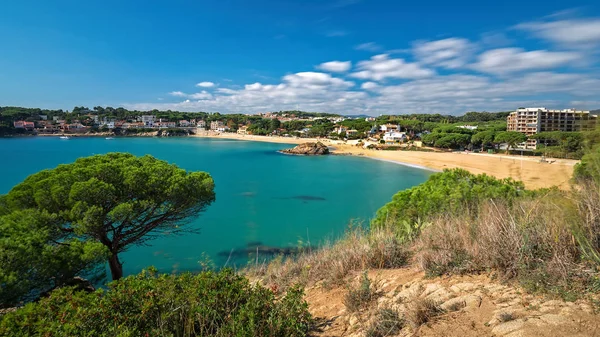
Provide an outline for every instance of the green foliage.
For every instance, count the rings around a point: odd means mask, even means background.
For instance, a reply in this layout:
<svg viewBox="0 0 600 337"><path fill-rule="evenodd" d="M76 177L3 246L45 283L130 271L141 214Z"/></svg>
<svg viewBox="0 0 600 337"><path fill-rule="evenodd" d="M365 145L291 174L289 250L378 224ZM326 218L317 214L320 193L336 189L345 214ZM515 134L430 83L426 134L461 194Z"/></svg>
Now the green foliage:
<svg viewBox="0 0 600 337"><path fill-rule="evenodd" d="M22 301L30 300L38 296L40 292L46 291L69 281L74 275L99 273L96 267L105 268L101 263L105 261L109 251L101 244L96 242L85 242L61 232L58 228L53 225L57 222L56 216L34 209L13 212L0 218L0 307L14 305Z"/></svg>
<svg viewBox="0 0 600 337"><path fill-rule="evenodd" d="M526 135L522 133L513 131L506 131L502 132L498 132L495 137L494 140L495 143L504 143L508 144L508 148L507 151L514 147L518 144L526 141L527 139Z"/></svg>
<svg viewBox="0 0 600 337"><path fill-rule="evenodd" d="M538 148L543 153L549 156L556 157L568 157L576 159L580 159L582 157L584 149L584 132L570 132L554 131L552 132L541 132L530 137L537 140Z"/></svg>
<svg viewBox="0 0 600 337"><path fill-rule="evenodd" d="M48 290L49 285L74 276L82 270L88 270L90 264L96 262L100 244L110 253L108 260L113 279L122 277L122 265L117 256L133 245L142 244L163 233L177 234L186 230L183 226L190 217L196 216L215 200L213 181L209 174L202 172L188 172L176 166L149 156L139 157L123 153L110 153L77 159L74 163L63 165L31 175L5 195L0 197L0 225L3 230L0 234L0 256L8 257L0 260L0 270L12 284L34 277L32 282L18 292L4 293L13 286L0 288L0 296L25 297L31 293ZM28 252L46 252L40 257L40 263L31 265L31 270L18 264ZM53 251L57 254L52 257L57 261L48 264L44 256L51 257ZM44 282L38 279L53 276ZM81 258L71 261L78 253ZM15 244L21 245L16 249Z"/></svg>
<svg viewBox="0 0 600 337"><path fill-rule="evenodd" d="M435 141L434 146L440 148L458 148L467 146L470 142L471 138L470 134L451 133L446 134L442 134L442 136Z"/></svg>
<svg viewBox="0 0 600 337"><path fill-rule="evenodd" d="M401 225L406 221L412 224L428 220L432 217L445 212L454 213L462 213L474 211L481 200L490 199L503 199L510 200L526 194L523 183L506 178L501 180L483 174L479 175L474 175L463 169L454 169L431 175L425 183L397 193L390 202L377 211L376 217L372 220L371 225L375 227L388 226L397 227L399 231L404 232Z"/></svg>
<svg viewBox="0 0 600 337"><path fill-rule="evenodd" d="M93 293L75 292L70 288L59 289L37 303L31 303L16 311L5 315L0 323L0 335L23 336L39 335L50 336L247 336L306 336L312 320L301 288L292 287L283 298L277 300L273 292L259 285L252 286L247 279L228 270L218 272L207 271L195 275L188 273L177 275L157 275L152 271L129 277L111 283L107 291L99 290Z"/></svg>
<svg viewBox="0 0 600 337"><path fill-rule="evenodd" d="M476 146L481 146L482 148L483 149L487 147L491 147L495 144L494 142L496 134L496 131L492 130L487 131L479 132L478 132L471 137L471 142Z"/></svg>
<svg viewBox="0 0 600 337"><path fill-rule="evenodd" d="M347 293L344 298L344 304L349 312L355 312L360 310L368 306L376 297L376 293L372 286L371 280L369 279L366 270L361 277L359 285L356 287L349 287Z"/></svg>
<svg viewBox="0 0 600 337"><path fill-rule="evenodd" d="M573 176L575 180L581 183L585 181L590 181L597 185L600 185L600 146L596 146L596 147L590 150L582 157L581 162L575 165L574 172Z"/></svg>

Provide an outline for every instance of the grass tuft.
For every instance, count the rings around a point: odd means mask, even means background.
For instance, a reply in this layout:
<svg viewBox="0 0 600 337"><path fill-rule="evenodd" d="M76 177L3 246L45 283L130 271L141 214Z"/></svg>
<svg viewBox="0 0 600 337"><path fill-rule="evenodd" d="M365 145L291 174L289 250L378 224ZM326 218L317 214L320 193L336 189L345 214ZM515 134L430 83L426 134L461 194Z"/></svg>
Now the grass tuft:
<svg viewBox="0 0 600 337"><path fill-rule="evenodd" d="M405 325L405 321L398 311L392 309L386 308L378 310L374 321L371 323L366 332L366 337L378 337L395 336L402 330Z"/></svg>

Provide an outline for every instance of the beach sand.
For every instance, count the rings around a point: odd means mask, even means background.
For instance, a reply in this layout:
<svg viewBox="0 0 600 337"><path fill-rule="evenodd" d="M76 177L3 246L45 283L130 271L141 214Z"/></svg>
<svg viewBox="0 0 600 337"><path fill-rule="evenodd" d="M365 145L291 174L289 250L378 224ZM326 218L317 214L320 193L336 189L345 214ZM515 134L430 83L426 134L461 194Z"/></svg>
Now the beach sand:
<svg viewBox="0 0 600 337"><path fill-rule="evenodd" d="M474 174L486 173L497 178L511 178L522 181L528 189L532 189L557 186L563 189L570 189L569 181L572 175L574 166L578 161L574 160L552 159L552 163L541 163L538 157L529 157L467 153L462 153L407 151L386 151L370 150L359 147L325 139L320 140L307 138L276 137L245 135L226 133L218 135L209 132L205 132L194 136L203 137L292 144L297 144L314 141L321 141L325 144L335 148L333 153L359 156L437 170L456 168L463 168Z"/></svg>

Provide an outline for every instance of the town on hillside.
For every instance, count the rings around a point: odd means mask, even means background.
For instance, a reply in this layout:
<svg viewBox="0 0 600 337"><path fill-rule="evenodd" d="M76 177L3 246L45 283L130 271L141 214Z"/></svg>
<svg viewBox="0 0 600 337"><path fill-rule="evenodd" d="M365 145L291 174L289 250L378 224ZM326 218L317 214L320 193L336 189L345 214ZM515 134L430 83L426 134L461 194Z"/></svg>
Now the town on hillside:
<svg viewBox="0 0 600 337"><path fill-rule="evenodd" d="M469 112L461 116L434 114L382 115L377 117L367 116L345 116L334 114L293 111L270 112L254 114L227 114L199 112L195 113L172 111L130 111L123 108L97 107L91 109L76 106L72 111L32 109L13 107L0 107L0 135L64 135L68 134L91 135L99 134L132 135L160 130L169 130L175 134L222 133L284 137L315 138L360 142L366 147L382 149L423 148L493 152L502 150L556 157L577 159L583 142L582 132L589 132L596 129L597 113L573 109L554 110L545 108L521 108L508 112Z"/></svg>

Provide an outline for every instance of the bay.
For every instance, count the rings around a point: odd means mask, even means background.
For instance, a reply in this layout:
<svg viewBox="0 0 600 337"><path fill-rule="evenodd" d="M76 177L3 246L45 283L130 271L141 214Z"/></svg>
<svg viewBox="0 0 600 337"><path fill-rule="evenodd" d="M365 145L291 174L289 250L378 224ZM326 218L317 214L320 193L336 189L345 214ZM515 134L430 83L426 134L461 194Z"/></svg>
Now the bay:
<svg viewBox="0 0 600 337"><path fill-rule="evenodd" d="M358 157L342 156L303 157L278 154L278 150L290 147L286 144L251 142L231 140L191 138L117 138L110 140L102 138L74 138L67 140L50 137L0 139L0 194L4 194L30 174L62 164L72 162L80 157L111 152L127 152L137 155L149 154L188 170L209 172L215 180L216 201L202 214L188 225L201 230L198 234L166 235L149 242L149 246L134 246L122 255L125 274L133 274L151 265L163 272L192 271L200 269L201 261L209 260L217 266L242 266L253 258L251 253L257 245L275 248L286 248L311 245L315 246L327 239L335 239L341 235L350 223L368 223L378 209L389 200L396 192L424 182L432 172L426 170Z"/></svg>

